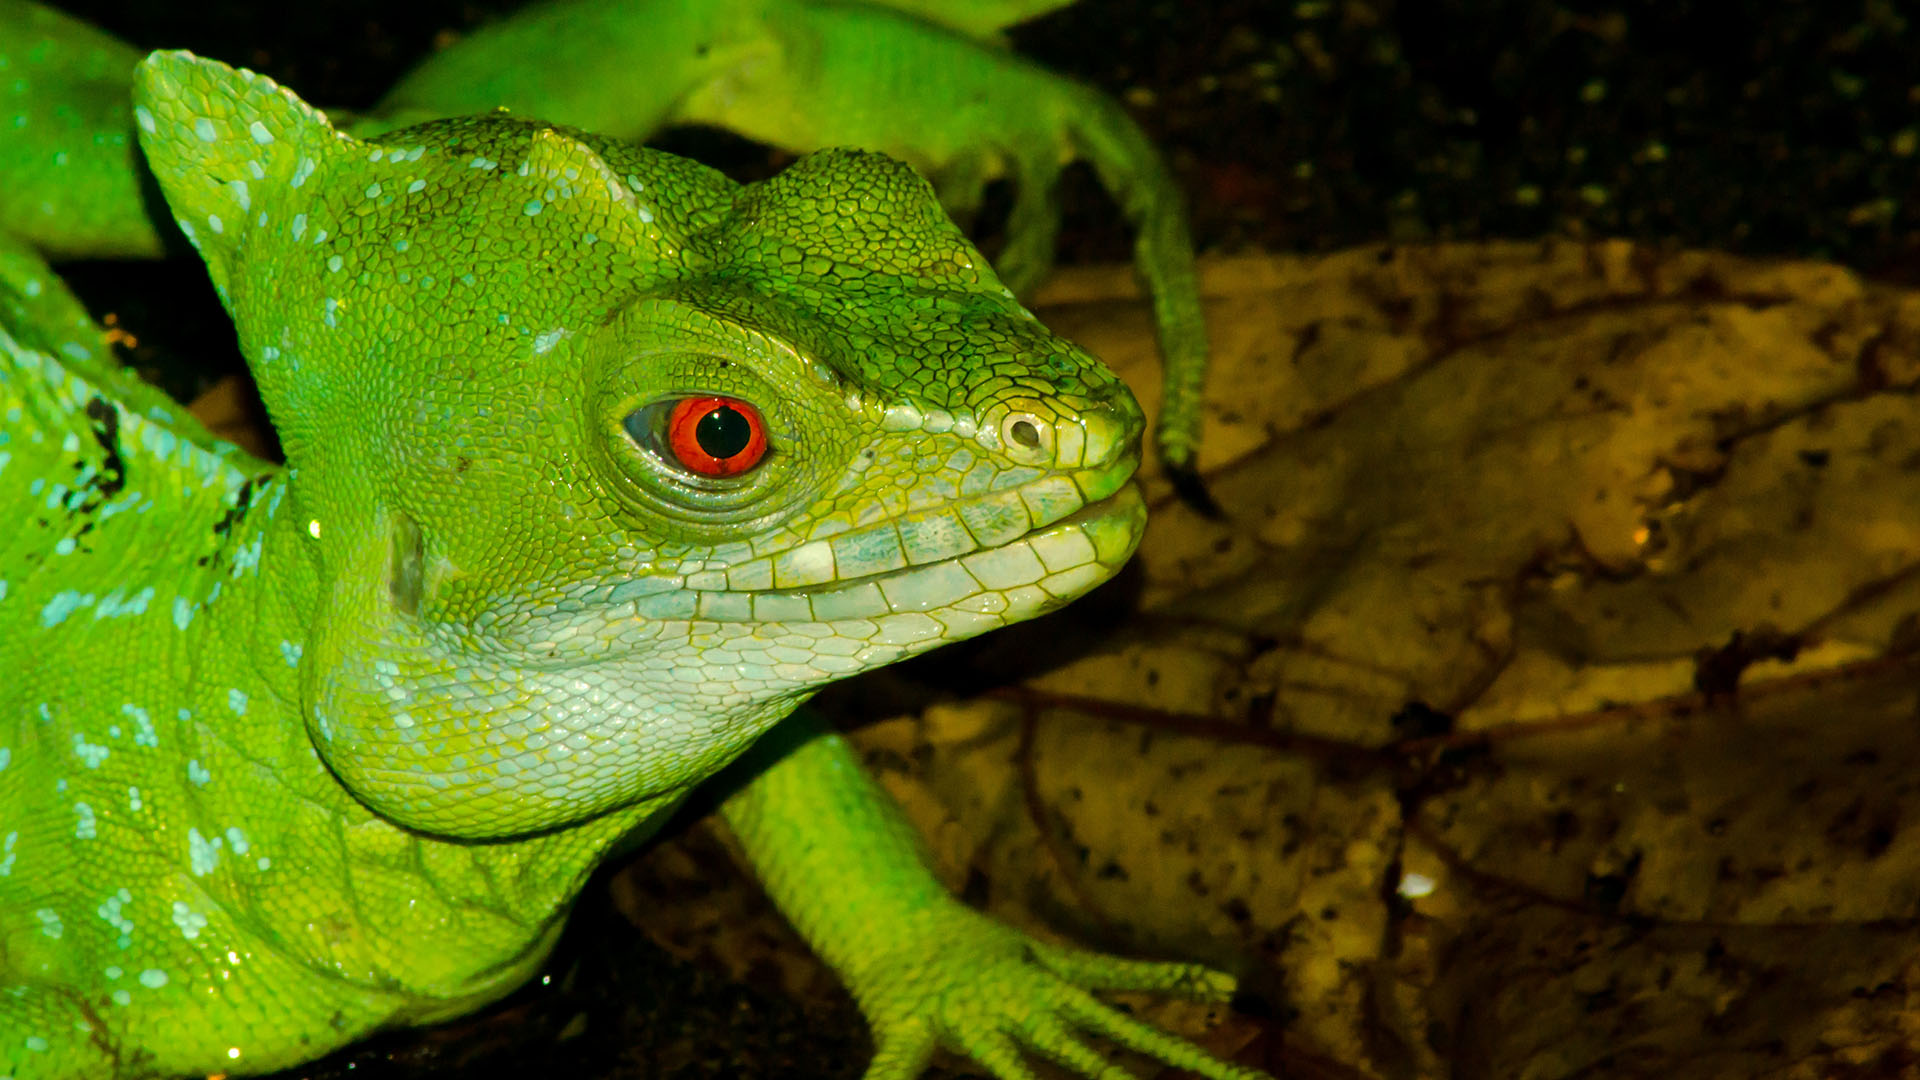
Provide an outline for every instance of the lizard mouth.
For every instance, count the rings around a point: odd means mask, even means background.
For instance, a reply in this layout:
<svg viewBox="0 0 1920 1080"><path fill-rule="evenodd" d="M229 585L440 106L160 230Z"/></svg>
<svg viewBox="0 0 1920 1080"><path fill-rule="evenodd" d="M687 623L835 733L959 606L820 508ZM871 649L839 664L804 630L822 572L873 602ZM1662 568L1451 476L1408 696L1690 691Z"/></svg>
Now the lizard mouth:
<svg viewBox="0 0 1920 1080"><path fill-rule="evenodd" d="M698 620L720 622L787 623L878 622L881 635L892 639L902 633L954 640L1062 606L1112 577L1132 554L1145 530L1145 503L1137 484L1130 480L1112 494L998 544L951 557L817 584L781 589L700 592Z"/></svg>

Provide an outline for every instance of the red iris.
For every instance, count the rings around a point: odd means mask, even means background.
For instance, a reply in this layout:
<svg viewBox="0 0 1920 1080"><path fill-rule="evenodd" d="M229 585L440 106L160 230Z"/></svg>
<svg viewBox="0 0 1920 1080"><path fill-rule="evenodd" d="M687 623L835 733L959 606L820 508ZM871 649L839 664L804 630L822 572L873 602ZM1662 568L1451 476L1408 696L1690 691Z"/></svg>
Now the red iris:
<svg viewBox="0 0 1920 1080"><path fill-rule="evenodd" d="M736 476L749 470L762 461L767 449L764 420L753 406L739 399L711 396L682 399L673 406L666 423L666 442L680 464L695 474L715 478Z"/></svg>

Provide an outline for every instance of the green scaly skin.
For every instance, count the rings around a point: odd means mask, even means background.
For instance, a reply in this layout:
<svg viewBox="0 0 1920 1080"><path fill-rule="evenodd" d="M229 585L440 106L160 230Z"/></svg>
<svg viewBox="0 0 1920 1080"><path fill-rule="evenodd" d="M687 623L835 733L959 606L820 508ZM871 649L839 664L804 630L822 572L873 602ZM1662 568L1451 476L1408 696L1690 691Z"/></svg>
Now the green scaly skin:
<svg viewBox="0 0 1920 1080"><path fill-rule="evenodd" d="M1017 22L1062 1L1008 7L906 0L868 4L813 0L636 0L613 6L601 0L554 0L482 31L423 63L386 97L379 110L396 118L474 114L496 105L638 141L664 127L691 122L717 126L796 152L841 145L871 148L901 158L932 180L949 212L970 218L991 180L1013 179L1015 198L996 271L1017 294L1044 280L1051 266L1059 217L1057 187L1062 169L1077 158L1088 161L1135 230L1135 263L1151 297L1166 371L1155 447L1165 465L1192 491L1208 347L1182 196L1154 146L1114 100L1002 49L981 47L985 16ZM567 55L567 65L526 65L522 57ZM948 9L949 27L927 21L933 7Z"/></svg>
<svg viewBox="0 0 1920 1080"><path fill-rule="evenodd" d="M1011 178L1016 194L997 275L1021 295L1037 285L1051 268L1058 222L1057 187L1062 168L1086 159L1135 229L1135 263L1151 297L1165 369L1154 449L1179 486L1204 504L1195 470L1208 345L1181 193L1156 149L1116 101L1012 54L997 43L997 31L1071 0L550 0L486 28L429 58L351 129L364 135L441 117L482 114L496 107L638 142L673 124L712 124L797 153L833 146L857 146L897 156L931 179L950 212L967 219L992 180ZM17 109L34 122L0 140L0 162L63 160L59 168L39 168L0 189L0 227L54 255L158 255L163 242L143 200L126 117L125 77L139 55L118 41L22 0L0 0L0 41L36 43L13 51L17 66L0 81L0 110ZM566 63L528 62L565 56Z"/></svg>
<svg viewBox="0 0 1920 1080"><path fill-rule="evenodd" d="M204 257L287 453L280 468L225 446L115 364L83 312L20 235L0 239L0 498L12 527L0 545L0 865L0 1076L21 1080L262 1072L303 1062L379 1029L452 1017L511 990L541 962L583 880L609 848L650 832L696 785L742 753L823 683L1056 608L1111 576L1137 544L1145 513L1132 483L1141 414L1111 372L1021 310L911 172L879 155L829 151L745 188L693 163L541 122L495 117L447 120L358 141L268 80L183 54L158 53L139 66L132 98L141 147L175 221ZM781 728L791 746L722 807L770 892L851 987L876 1029L875 1080L912 1077L940 1044L971 1054L1001 1077L1025 1077L1029 1051L1106 1076L1082 1034L1099 1034L1216 1078L1255 1076L1101 1006L1087 990L1134 987L1221 998L1233 980L1194 965L1133 962L1036 943L965 908L938 888L911 833L840 741L798 717ZM724 482L693 476L659 437L660 404L710 394L750 401L764 417L770 451L758 467ZM116 46L78 36L70 58Z"/></svg>

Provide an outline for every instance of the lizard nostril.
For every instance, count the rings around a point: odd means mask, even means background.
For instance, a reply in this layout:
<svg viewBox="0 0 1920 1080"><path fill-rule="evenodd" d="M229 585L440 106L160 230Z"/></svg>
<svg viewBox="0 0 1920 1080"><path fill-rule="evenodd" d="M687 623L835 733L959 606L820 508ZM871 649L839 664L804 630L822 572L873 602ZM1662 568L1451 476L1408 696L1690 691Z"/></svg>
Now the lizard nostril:
<svg viewBox="0 0 1920 1080"><path fill-rule="evenodd" d="M1041 436L1037 427L1030 420L1022 419L1014 422L1009 428L1009 436L1012 441L1029 448L1039 448L1041 444Z"/></svg>

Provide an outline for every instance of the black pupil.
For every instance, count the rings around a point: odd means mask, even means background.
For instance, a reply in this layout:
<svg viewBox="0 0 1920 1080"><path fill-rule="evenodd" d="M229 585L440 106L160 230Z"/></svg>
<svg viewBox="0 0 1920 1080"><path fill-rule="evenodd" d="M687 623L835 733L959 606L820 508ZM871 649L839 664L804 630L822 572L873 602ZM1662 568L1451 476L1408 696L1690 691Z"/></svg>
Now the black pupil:
<svg viewBox="0 0 1920 1080"><path fill-rule="evenodd" d="M746 416L732 407L721 405L704 414L695 425L694 438L700 449L714 459L725 460L740 454L748 447L752 436L752 425Z"/></svg>

